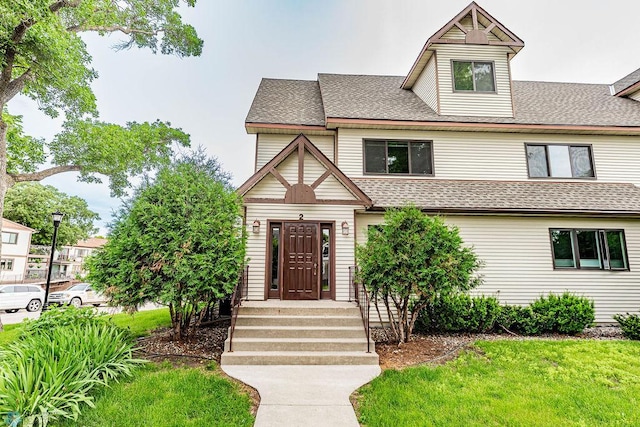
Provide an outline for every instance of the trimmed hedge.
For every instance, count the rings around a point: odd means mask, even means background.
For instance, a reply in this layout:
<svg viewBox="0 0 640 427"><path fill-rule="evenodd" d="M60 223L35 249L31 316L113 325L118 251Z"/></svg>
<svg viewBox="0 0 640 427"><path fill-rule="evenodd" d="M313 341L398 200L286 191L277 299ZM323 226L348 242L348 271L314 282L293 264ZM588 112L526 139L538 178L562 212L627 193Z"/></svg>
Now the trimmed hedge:
<svg viewBox="0 0 640 427"><path fill-rule="evenodd" d="M636 314L632 314L626 313L626 315L618 314L613 316L615 320L619 323L622 330L624 336L629 339L636 340L640 340L640 316Z"/></svg>
<svg viewBox="0 0 640 427"><path fill-rule="evenodd" d="M591 300L568 293L560 295L551 294L541 297L528 306L500 305L497 298L484 296L473 297L467 294L453 294L439 295L421 314L417 323L418 329L423 331L438 332L499 332L505 329L514 332L526 335L534 335L546 333L576 334L581 332L587 327L593 324L595 317L594 305Z"/></svg>

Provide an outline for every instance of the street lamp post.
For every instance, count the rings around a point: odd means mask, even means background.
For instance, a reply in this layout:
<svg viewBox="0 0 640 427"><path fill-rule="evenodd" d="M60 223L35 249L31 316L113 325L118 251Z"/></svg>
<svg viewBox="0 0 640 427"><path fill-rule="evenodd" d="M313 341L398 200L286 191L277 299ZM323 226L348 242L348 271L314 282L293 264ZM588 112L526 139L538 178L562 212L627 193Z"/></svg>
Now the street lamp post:
<svg viewBox="0 0 640 427"><path fill-rule="evenodd" d="M49 263L46 284L45 296L44 301L43 310L46 310L48 305L48 300L50 285L54 255L58 228L64 215L63 213L57 211L52 214L54 229Z"/></svg>

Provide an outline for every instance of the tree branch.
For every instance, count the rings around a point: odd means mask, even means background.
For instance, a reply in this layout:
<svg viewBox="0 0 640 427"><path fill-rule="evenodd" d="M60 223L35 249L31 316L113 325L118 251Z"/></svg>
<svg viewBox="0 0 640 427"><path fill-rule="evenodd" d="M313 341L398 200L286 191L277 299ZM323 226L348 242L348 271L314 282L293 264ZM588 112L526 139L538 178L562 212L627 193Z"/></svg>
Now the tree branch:
<svg viewBox="0 0 640 427"><path fill-rule="evenodd" d="M133 34L140 34L152 36L157 35L165 30L163 29L159 29L155 31L149 31L126 27L120 26L92 26L77 25L66 28L68 31L73 32L96 31L113 32L119 31L123 33L128 35Z"/></svg>
<svg viewBox="0 0 640 427"><path fill-rule="evenodd" d="M13 180L15 182L40 181L48 177L61 173L75 171L80 171L81 167L78 165L65 165L63 166L57 166L53 167L40 171L32 173L8 174Z"/></svg>
<svg viewBox="0 0 640 427"><path fill-rule="evenodd" d="M16 78L12 80L6 85L6 89L0 92L0 104L5 104L10 100L22 90L27 81L33 78L32 71L31 69L27 69L23 74Z"/></svg>
<svg viewBox="0 0 640 427"><path fill-rule="evenodd" d="M49 10L53 13L55 13L59 10L65 7L70 7L74 8L79 6L81 2L81 0L71 1L64 0L60 0L53 3L49 6Z"/></svg>

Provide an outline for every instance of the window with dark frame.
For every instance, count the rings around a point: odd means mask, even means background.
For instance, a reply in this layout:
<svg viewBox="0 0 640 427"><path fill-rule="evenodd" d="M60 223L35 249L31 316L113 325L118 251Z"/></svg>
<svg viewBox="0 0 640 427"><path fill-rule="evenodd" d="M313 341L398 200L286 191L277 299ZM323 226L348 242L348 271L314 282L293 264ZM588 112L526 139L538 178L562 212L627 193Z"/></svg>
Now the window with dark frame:
<svg viewBox="0 0 640 427"><path fill-rule="evenodd" d="M452 69L454 91L477 92L495 92L495 81L494 66L492 62L480 61L452 61Z"/></svg>
<svg viewBox="0 0 640 427"><path fill-rule="evenodd" d="M364 140L364 172L367 174L382 174L413 175L432 176L433 170L432 141L383 140Z"/></svg>
<svg viewBox="0 0 640 427"><path fill-rule="evenodd" d="M545 178L549 177L568 178L591 178L595 177L592 151L591 146L587 145L542 144L525 144L529 177L534 178Z"/></svg>
<svg viewBox="0 0 640 427"><path fill-rule="evenodd" d="M14 260L12 259L7 259L0 259L0 270L5 271L13 270Z"/></svg>
<svg viewBox="0 0 640 427"><path fill-rule="evenodd" d="M624 230L610 229L550 229L550 235L554 268L561 269L583 269L628 270L629 268Z"/></svg>

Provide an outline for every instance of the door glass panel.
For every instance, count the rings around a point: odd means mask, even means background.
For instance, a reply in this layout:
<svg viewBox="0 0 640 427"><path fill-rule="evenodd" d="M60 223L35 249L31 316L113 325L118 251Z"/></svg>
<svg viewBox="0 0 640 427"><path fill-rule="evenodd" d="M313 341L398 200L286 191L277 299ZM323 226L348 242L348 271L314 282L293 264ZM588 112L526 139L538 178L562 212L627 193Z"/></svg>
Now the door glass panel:
<svg viewBox="0 0 640 427"><path fill-rule="evenodd" d="M624 236L622 231L606 231L606 237L608 246L609 254L609 263L611 268L616 269L627 269L627 264L626 255L624 249L625 245L624 240Z"/></svg>
<svg viewBox="0 0 640 427"><path fill-rule="evenodd" d="M550 168L551 168L551 176L556 177L572 177L571 164L570 162L568 146L560 145L549 145L548 148Z"/></svg>
<svg viewBox="0 0 640 427"><path fill-rule="evenodd" d="M531 177L548 177L549 173L547 163L545 146L537 145L529 145L526 147L527 151L527 157L529 169L529 173Z"/></svg>
<svg viewBox="0 0 640 427"><path fill-rule="evenodd" d="M567 230L553 230L551 233L554 255L554 263L555 267L575 267L575 263L573 253L573 245L571 237L571 232Z"/></svg>
<svg viewBox="0 0 640 427"><path fill-rule="evenodd" d="M580 258L580 267L586 267L599 268L601 267L600 258L600 248L598 242L597 232L594 230L581 230L576 232L577 236L579 256Z"/></svg>
<svg viewBox="0 0 640 427"><path fill-rule="evenodd" d="M367 141L365 144L365 172L370 173L386 173L386 143L383 141Z"/></svg>
<svg viewBox="0 0 640 427"><path fill-rule="evenodd" d="M330 274L331 268L330 264L331 256L331 230L328 228L322 228L322 249L321 278L321 291L329 291L331 283Z"/></svg>
<svg viewBox="0 0 640 427"><path fill-rule="evenodd" d="M280 267L279 263L280 257L279 258L280 240L280 226L273 226L271 230L271 267L270 290L278 290L279 286L279 275Z"/></svg>
<svg viewBox="0 0 640 427"><path fill-rule="evenodd" d="M389 173L408 174L409 172L409 163L408 142L388 142L388 158L387 160Z"/></svg>

